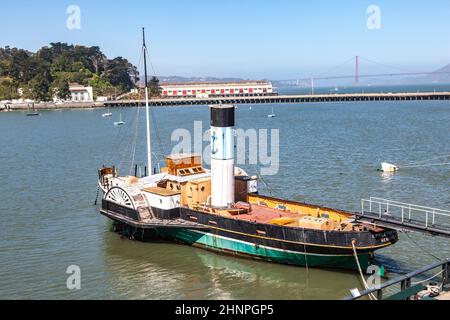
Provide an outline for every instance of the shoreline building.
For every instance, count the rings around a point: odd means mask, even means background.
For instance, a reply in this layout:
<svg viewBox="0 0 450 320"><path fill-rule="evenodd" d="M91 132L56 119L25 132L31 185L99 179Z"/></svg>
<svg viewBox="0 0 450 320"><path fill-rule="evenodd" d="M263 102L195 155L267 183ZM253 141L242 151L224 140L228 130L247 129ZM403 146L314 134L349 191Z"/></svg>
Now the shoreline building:
<svg viewBox="0 0 450 320"><path fill-rule="evenodd" d="M69 83L69 89L71 97L70 101L75 102L92 102L94 101L93 94L93 87L86 87L77 83Z"/></svg>
<svg viewBox="0 0 450 320"><path fill-rule="evenodd" d="M175 83L160 83L162 97L173 98L181 97L182 98L187 97L204 98L221 96L222 97L249 96L260 96L275 95L276 93L273 88L272 83L268 81L244 81L240 82L231 82L227 83L211 82L197 82Z"/></svg>

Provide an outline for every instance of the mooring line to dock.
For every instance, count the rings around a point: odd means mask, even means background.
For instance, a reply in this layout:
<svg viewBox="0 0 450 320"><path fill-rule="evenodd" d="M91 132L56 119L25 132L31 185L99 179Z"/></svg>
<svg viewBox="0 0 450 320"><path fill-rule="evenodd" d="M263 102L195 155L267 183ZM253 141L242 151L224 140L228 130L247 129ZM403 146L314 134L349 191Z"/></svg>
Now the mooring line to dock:
<svg viewBox="0 0 450 320"><path fill-rule="evenodd" d="M359 274L360 272L361 279L364 286L365 290L369 290L371 289L368 285L364 277L364 274L361 267L357 253L356 244L356 240L352 240L352 246L355 259L357 263ZM374 294L370 293L368 297L372 300L377 300L377 299Z"/></svg>
<svg viewBox="0 0 450 320"><path fill-rule="evenodd" d="M405 166L410 165L414 165L428 162L441 159L446 158L450 158L450 153L449 155L441 156L430 159L424 160L413 162L412 162L409 164L405 164Z"/></svg>
<svg viewBox="0 0 450 320"><path fill-rule="evenodd" d="M415 282L411 282L411 285L417 285L428 282L438 277L439 276L441 276L444 271L445 270L441 270L440 272L433 276L427 279L421 281ZM440 287L441 288L443 284L441 284Z"/></svg>
<svg viewBox="0 0 450 320"><path fill-rule="evenodd" d="M441 166L450 165L450 162L438 163L429 163L429 162L442 159L450 158L450 153L449 155L441 156L425 160L418 161L403 165L399 165L400 168L413 168L431 166Z"/></svg>
<svg viewBox="0 0 450 320"><path fill-rule="evenodd" d="M420 244L419 244L409 236L408 232L405 232L406 237L416 246L426 254L434 258L438 261L444 260L443 259L430 252L429 252L422 248Z"/></svg>

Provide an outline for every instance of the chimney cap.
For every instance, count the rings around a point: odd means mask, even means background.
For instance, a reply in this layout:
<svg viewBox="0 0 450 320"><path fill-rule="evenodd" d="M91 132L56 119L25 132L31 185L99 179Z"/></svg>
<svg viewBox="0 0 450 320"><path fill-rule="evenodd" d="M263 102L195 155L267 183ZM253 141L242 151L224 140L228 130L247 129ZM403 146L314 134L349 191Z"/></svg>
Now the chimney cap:
<svg viewBox="0 0 450 320"><path fill-rule="evenodd" d="M220 104L216 105L210 105L210 108L215 109L224 109L235 108L235 106L230 104Z"/></svg>
<svg viewBox="0 0 450 320"><path fill-rule="evenodd" d="M235 125L235 106L233 105L223 105L219 104L221 105L214 105L210 106L211 114L211 126L214 127L234 127Z"/></svg>

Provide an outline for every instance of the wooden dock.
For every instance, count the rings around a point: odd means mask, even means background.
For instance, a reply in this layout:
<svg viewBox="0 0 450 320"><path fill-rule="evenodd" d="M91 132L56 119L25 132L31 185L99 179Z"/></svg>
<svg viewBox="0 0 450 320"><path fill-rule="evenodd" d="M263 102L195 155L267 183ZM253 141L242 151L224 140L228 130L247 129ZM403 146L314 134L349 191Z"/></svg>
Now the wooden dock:
<svg viewBox="0 0 450 320"><path fill-rule="evenodd" d="M293 95L284 95L252 96L222 97L196 98L175 98L153 99L149 102L150 106L178 106L201 105L228 104L251 104L255 105L262 104L286 104L290 103L294 104L309 103L338 102L365 102L410 101L423 101L450 100L450 92L422 92L412 93L409 92L405 93L362 93L340 94ZM123 100L121 101L110 101L104 103L106 107L145 106L145 100Z"/></svg>

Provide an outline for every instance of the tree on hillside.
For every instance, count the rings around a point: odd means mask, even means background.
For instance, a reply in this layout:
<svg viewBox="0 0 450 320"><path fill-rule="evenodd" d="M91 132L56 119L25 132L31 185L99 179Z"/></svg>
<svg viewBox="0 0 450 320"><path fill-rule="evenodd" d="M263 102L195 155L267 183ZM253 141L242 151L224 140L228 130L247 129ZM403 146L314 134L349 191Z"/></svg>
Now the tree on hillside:
<svg viewBox="0 0 450 320"><path fill-rule="evenodd" d="M0 101L3 100L10 100L18 98L18 94L12 80L9 78L0 78Z"/></svg>
<svg viewBox="0 0 450 320"><path fill-rule="evenodd" d="M115 86L120 86L124 90L130 90L135 86L135 82L137 78L138 73L137 68L130 63L125 58L119 57L114 59L107 62L105 71L104 75L106 80Z"/></svg>
<svg viewBox="0 0 450 320"><path fill-rule="evenodd" d="M49 89L50 87L50 83L45 75L40 74L36 76L25 86L24 95L25 98L30 98L36 101L48 101L50 98L50 94Z"/></svg>
<svg viewBox="0 0 450 320"><path fill-rule="evenodd" d="M70 93L68 81L63 78L58 78L53 82L51 86L51 90L52 94L58 98L58 99L65 100L70 96Z"/></svg>
<svg viewBox="0 0 450 320"><path fill-rule="evenodd" d="M74 46L58 42L42 48L35 53L20 49L7 47L0 49L0 77L9 78L16 92L18 88L23 88L26 97L42 100L51 98L55 92L59 92L64 98L67 92L67 82L75 82L85 85L92 85L95 92L110 96L112 92L118 92L127 91L134 87L139 78L139 74L136 67L121 57L110 60L102 53L99 47Z"/></svg>
<svg viewBox="0 0 450 320"><path fill-rule="evenodd" d="M96 96L105 96L109 97L113 96L116 92L115 87L110 83L103 78L97 75L94 75L90 81L89 84L90 85L94 88L94 92Z"/></svg>
<svg viewBox="0 0 450 320"><path fill-rule="evenodd" d="M89 56L90 64L91 62L93 68L91 71L97 75L101 75L101 74L104 70L106 63L107 59L106 57L101 51L99 47L93 47L89 48Z"/></svg>
<svg viewBox="0 0 450 320"><path fill-rule="evenodd" d="M159 97L161 94L162 89L159 84L160 83L159 79L155 76L153 76L150 80L148 84L150 93L150 95L155 97Z"/></svg>

